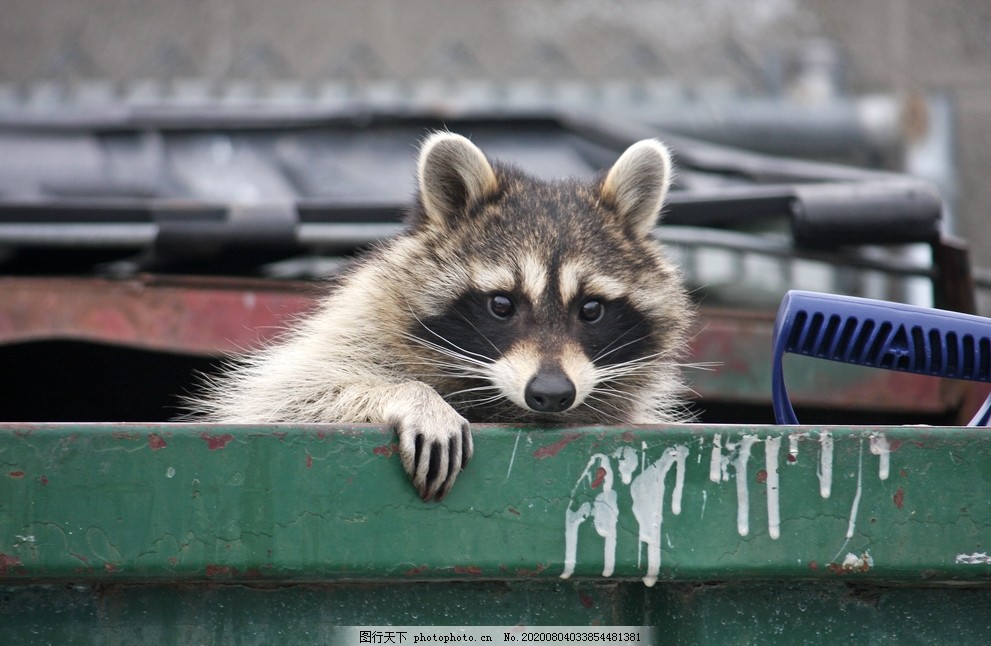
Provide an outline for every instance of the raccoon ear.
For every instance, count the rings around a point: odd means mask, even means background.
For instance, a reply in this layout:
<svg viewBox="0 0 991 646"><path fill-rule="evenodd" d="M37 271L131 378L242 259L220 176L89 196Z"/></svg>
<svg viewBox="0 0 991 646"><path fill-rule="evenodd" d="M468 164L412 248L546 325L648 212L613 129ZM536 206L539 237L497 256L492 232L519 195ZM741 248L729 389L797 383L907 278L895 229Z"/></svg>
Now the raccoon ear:
<svg viewBox="0 0 991 646"><path fill-rule="evenodd" d="M647 236L657 221L671 181L671 159L667 148L657 140L647 139L631 145L611 168L601 186L600 193L603 200L614 205L627 228L636 234L642 236Z"/></svg>
<svg viewBox="0 0 991 646"><path fill-rule="evenodd" d="M437 132L427 138L421 149L418 166L418 180L420 197L427 222L444 226L452 219L462 214L473 204L496 193L500 188L494 171L483 153L464 136L446 132Z"/></svg>

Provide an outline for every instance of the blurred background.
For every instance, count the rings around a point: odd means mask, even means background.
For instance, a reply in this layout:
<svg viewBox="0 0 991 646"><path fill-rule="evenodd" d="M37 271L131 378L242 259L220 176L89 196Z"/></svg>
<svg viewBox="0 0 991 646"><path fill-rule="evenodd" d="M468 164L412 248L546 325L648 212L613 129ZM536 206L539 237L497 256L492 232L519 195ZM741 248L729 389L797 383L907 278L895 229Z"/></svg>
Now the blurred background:
<svg viewBox="0 0 991 646"><path fill-rule="evenodd" d="M530 0L473 3L459 0L301 1L279 4L253 0L177 0L165 3L133 0L5 0L0 29L0 114L29 115L139 106L237 105L414 107L444 113L479 107L489 109L560 108L644 119L665 129L782 155L836 159L861 165L906 170L937 182L948 206L943 229L969 240L975 266L991 266L991 229L986 224L991 191L991 9L984 0L880 0L870 3L828 0ZM991 312L991 296L984 289L978 294L980 311Z"/></svg>
<svg viewBox="0 0 991 646"><path fill-rule="evenodd" d="M692 225L688 214L713 208L719 193L749 182L864 179L839 167L915 176L937 187L943 203L938 233L969 246L971 275L951 272L931 258L928 235L898 234L927 222L887 221L874 249L861 231L856 253L835 267L812 252L816 235L782 239L783 227L767 226L759 238L731 237L750 230L738 221L709 232L672 227L669 238L698 298L708 305L769 311L789 286L933 305L929 273L942 273L944 293L961 283L955 308L991 313L991 226L991 5L985 0L635 0L611 2L591 0L362 0L271 2L256 0L3 0L0 35L0 270L21 278L54 273L123 278L158 272L306 279L332 274L342 246L360 245L395 229L332 230L313 223L343 205L377 227L410 198L415 145L428 127L466 128L485 149L542 175L587 174L612 162L626 139L669 134L728 147L712 149L679 146L683 163L670 221ZM219 254L208 263L174 262L191 240L189 230L170 241L165 233L175 216L157 212L141 223L142 199L154 209L169 200L222 204L233 222L292 221L306 257L269 256L246 268ZM82 333L84 320L119 321L104 314L30 332L36 322L0 316L0 341L83 337L148 348L149 331L136 323ZM211 358L248 338L226 328L209 338L163 341L154 348ZM38 283L8 283L0 304L20 311L41 310ZM41 356L66 355L64 346L15 344L2 351L24 364ZM840 166L803 167L723 154L728 149ZM97 212L113 214L101 229L71 228ZM79 246L93 251L96 229L115 251L79 256ZM80 289L46 283L60 303ZM308 300L276 309L273 319L306 307ZM569 126L559 128L539 119L569 114ZM138 254L153 237L157 264ZM501 117L519 122L513 135L499 130ZM79 363L88 363L90 347L72 346ZM176 382L184 382L192 363L176 364ZM595 131L574 127L576 114ZM147 369L162 375L161 356ZM321 202L307 216L306 202ZM194 311L188 298L176 306Z"/></svg>

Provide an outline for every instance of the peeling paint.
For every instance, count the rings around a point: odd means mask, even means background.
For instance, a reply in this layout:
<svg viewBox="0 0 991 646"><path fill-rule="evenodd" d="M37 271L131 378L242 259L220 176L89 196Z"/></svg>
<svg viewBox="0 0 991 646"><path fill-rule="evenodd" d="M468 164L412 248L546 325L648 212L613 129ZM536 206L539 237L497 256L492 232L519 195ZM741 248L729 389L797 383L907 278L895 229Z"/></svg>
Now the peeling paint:
<svg viewBox="0 0 991 646"><path fill-rule="evenodd" d="M533 454L535 458L540 459L557 456L557 454L569 444L582 437L582 433L566 433L562 439L555 443L550 445L542 446L536 449Z"/></svg>
<svg viewBox="0 0 991 646"><path fill-rule="evenodd" d="M210 564L205 565L205 573L207 577L231 577L237 575L237 569L229 566Z"/></svg>
<svg viewBox="0 0 991 646"><path fill-rule="evenodd" d="M211 435L205 432L200 434L200 436L207 444L209 450L221 450L225 448L228 443L234 440L234 436L228 433L217 435Z"/></svg>
<svg viewBox="0 0 991 646"><path fill-rule="evenodd" d="M11 568L20 567L24 566L20 558L2 553L0 553L0 575L6 575Z"/></svg>
<svg viewBox="0 0 991 646"><path fill-rule="evenodd" d="M848 552L841 563L830 563L827 567L831 573L841 575L852 573L862 573L867 572L874 567L874 560L868 551L860 555L858 555Z"/></svg>
<svg viewBox="0 0 991 646"><path fill-rule="evenodd" d="M393 443L391 444L377 446L372 449L373 454L376 455L388 458L399 453L399 444Z"/></svg>
<svg viewBox="0 0 991 646"><path fill-rule="evenodd" d="M978 552L970 554L957 554L955 558L955 563L960 564L974 565L977 564L991 565L991 556L983 552Z"/></svg>
<svg viewBox="0 0 991 646"><path fill-rule="evenodd" d="M544 571L548 567L542 563L538 563L535 567L531 569L523 568L519 568L515 570L516 576L527 577L533 577L538 575Z"/></svg>

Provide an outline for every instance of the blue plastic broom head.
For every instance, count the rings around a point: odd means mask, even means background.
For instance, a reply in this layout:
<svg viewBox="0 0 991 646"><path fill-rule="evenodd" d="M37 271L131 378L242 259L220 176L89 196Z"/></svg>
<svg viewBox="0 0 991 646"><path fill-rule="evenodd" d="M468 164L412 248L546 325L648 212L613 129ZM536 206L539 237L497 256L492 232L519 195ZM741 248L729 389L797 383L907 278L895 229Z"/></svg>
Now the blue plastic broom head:
<svg viewBox="0 0 991 646"><path fill-rule="evenodd" d="M783 354L791 353L864 366L942 377L986 382L991 381L991 319L970 315L869 299L790 290L785 296L778 311L773 336L772 398L776 419L779 424L798 424L786 390L782 367ZM991 395L970 425L986 426L991 415Z"/></svg>

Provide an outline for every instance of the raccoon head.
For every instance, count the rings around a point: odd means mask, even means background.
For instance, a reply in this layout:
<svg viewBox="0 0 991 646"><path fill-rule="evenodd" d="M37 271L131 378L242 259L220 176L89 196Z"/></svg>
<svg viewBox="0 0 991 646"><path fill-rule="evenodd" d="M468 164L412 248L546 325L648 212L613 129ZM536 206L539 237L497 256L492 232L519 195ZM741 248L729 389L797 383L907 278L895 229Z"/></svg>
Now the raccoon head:
<svg viewBox="0 0 991 646"><path fill-rule="evenodd" d="M677 381L673 361L690 314L678 274L651 235L670 184L671 164L667 149L655 140L642 141L629 148L603 177L592 183L564 180L544 183L511 167L492 163L467 138L440 132L427 139L420 154L418 207L413 216L411 238L421 252L418 258L407 257L407 271L417 271L419 280L408 297L412 316L408 337L419 350L420 378L432 385L470 421L528 421L551 420L616 422L665 421L656 411L672 403L668 392L658 393Z"/></svg>

